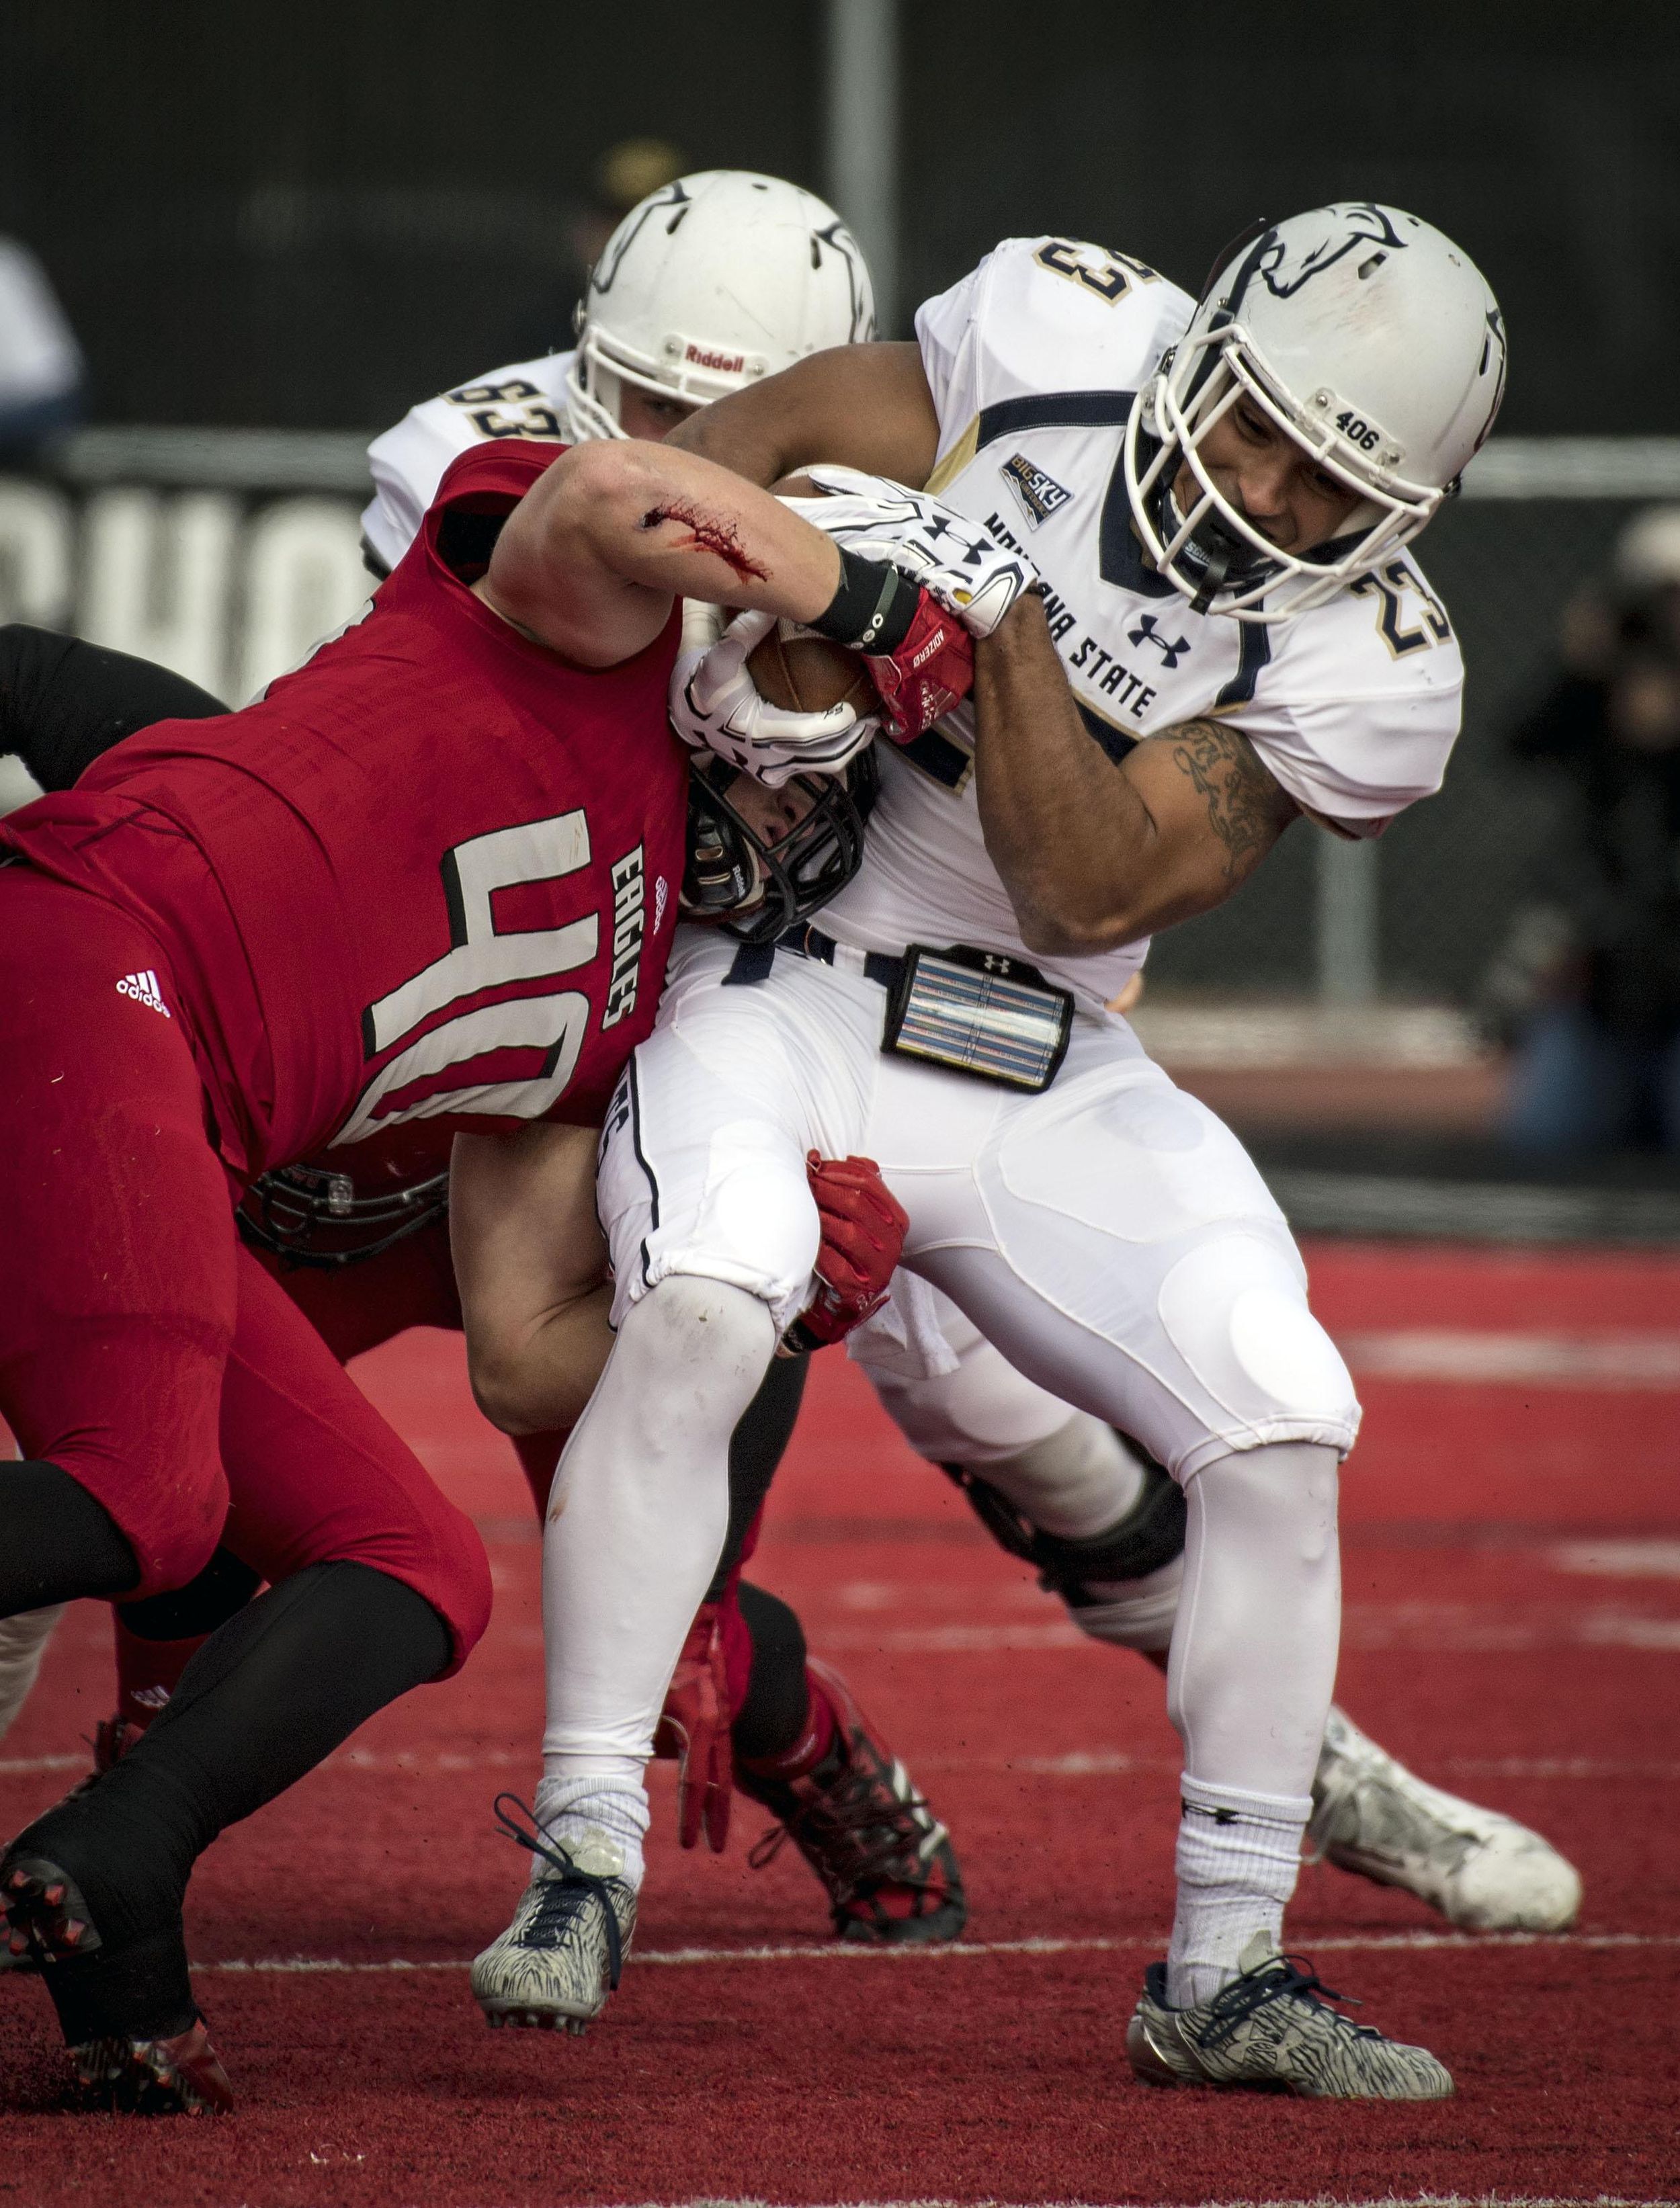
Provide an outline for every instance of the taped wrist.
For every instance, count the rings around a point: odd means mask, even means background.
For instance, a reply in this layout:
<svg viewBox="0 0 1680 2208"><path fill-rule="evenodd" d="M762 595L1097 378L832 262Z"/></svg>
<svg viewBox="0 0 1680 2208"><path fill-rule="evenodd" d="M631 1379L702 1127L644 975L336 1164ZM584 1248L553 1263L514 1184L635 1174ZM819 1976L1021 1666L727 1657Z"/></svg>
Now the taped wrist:
<svg viewBox="0 0 1680 2208"><path fill-rule="evenodd" d="M825 611L808 625L815 633L873 656L891 655L904 642L922 597L919 585L891 565L867 560L840 548L841 580L834 597Z"/></svg>

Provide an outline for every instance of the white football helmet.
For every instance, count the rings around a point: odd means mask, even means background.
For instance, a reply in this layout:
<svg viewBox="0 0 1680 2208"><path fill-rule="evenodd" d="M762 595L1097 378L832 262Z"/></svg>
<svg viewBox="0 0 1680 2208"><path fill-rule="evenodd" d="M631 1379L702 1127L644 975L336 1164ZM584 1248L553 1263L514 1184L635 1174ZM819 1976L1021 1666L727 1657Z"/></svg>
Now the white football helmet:
<svg viewBox="0 0 1680 2208"><path fill-rule="evenodd" d="M649 195L623 219L591 273L586 297L579 309L579 345L567 389L575 437L622 437L619 398L625 381L657 395L702 405L822 349L870 339L874 333L873 296L867 268L856 241L831 207L788 182L746 171L715 170L681 177Z"/></svg>
<svg viewBox="0 0 1680 2208"><path fill-rule="evenodd" d="M1425 221L1393 207L1364 201L1325 207L1269 226L1239 246L1216 273L1182 339L1138 396L1127 428L1125 464L1135 525L1151 561L1202 611L1273 623L1322 603L1419 533L1488 434L1503 393L1507 349L1500 310L1485 279L1463 252ZM1242 394L1360 498L1340 536L1298 557L1276 549L1215 486L1198 447ZM1197 488L1185 506L1178 485L1186 467Z"/></svg>

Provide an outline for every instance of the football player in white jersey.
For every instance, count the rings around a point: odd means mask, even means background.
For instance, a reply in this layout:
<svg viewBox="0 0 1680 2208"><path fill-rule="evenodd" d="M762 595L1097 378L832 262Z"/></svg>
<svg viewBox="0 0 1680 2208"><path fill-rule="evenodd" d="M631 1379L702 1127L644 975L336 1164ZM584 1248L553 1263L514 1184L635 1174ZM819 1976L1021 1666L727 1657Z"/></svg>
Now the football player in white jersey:
<svg viewBox="0 0 1680 2208"><path fill-rule="evenodd" d="M871 280L859 249L831 207L793 184L752 173L723 171L688 176L656 191L630 212L607 246L580 312L578 350L499 369L417 407L369 448L376 494L363 519L370 562L387 567L401 558L449 460L476 441L497 435L663 437L701 407L814 353L867 340L874 333ZM855 1350L911 1445L958 1480L994 1538L1033 1563L1090 1638L1139 1651L1164 1668L1182 1568L1184 1506L1178 1491L1101 1419L1077 1412L1017 1374L950 1301L923 1287L898 1299L915 1305L912 1334L933 1348L934 1370L905 1340L902 1312L871 1329ZM1574 1915L1580 1882L1557 1852L1512 1821L1424 1786L1335 1709L1313 1783L1312 1845L1341 1867L1402 1885L1455 1922L1485 1928L1551 1929ZM927 1855L922 1831L921 1916L892 1919L900 1934L960 1929L963 1908L948 1847ZM783 1815L843 1910L825 1861L826 1799L797 1804L781 1771L756 1774L759 1796ZM778 1631L758 1641L796 1671L802 1646L784 1610ZM949 746L935 735L921 748L951 771ZM1100 689L1113 692L1116 678L1101 658L1092 663ZM1059 326L1046 328L1041 362L1054 361ZM756 1777L736 1758L735 1783L752 1789ZM1026 519L1034 511L1011 475ZM796 1699L791 1678L776 1703Z"/></svg>
<svg viewBox="0 0 1680 2208"><path fill-rule="evenodd" d="M527 437L577 441L601 436L661 440L698 408L759 381L818 351L873 339L875 321L869 273L858 244L831 207L794 183L744 171L713 171L682 177L648 195L622 220L592 270L579 311L577 349L503 367L416 407L368 448L375 494L363 517L364 549L376 573L388 573L409 546L444 470L458 453L485 438Z"/></svg>
<svg viewBox="0 0 1680 2208"><path fill-rule="evenodd" d="M418 406L369 447L377 493L363 519L370 562L383 571L402 556L450 459L486 436L663 435L700 405L819 350L867 339L873 328L867 267L832 209L794 185L741 171L684 177L634 208L609 244L590 293L578 351L502 368ZM1156 1467L1141 1465L1107 1424L1069 1408L1016 1373L952 1305L923 1289L919 1334L934 1319L943 1371L932 1374L902 1347L903 1323L877 1327L864 1359L884 1401L917 1449L957 1476L992 1532L1035 1564L1092 1638L1139 1649L1163 1665L1181 1570L1184 1504ZM1458 1922L1486 1925L1550 1925L1571 1911L1578 1883L1558 1857L1511 1821L1423 1787L1334 1711L1314 1783L1313 1842L1334 1861L1405 1886ZM830 1887L837 1923L859 1931L867 1905L895 1936L954 1932L962 1921L948 1848L927 1855L915 1881L921 1916L891 1917L893 1880L866 1896L835 1889L825 1798L795 1798L780 1770L758 1789L778 1809ZM11 1682L0 1629L0 1729L23 1696L40 1647L38 1620ZM782 1605L781 1630L768 1641L793 1679L801 1669L802 1643ZM932 1822L906 1797L906 1835L924 1855ZM736 1758L737 1784L754 1785Z"/></svg>
<svg viewBox="0 0 1680 2208"><path fill-rule="evenodd" d="M948 557L997 573L999 547L1023 548L1043 579L977 646L972 704L899 752L883 747L884 792L861 873L822 915L771 951L695 934L676 952L656 1035L639 1052L605 1135L599 1207L615 1258L617 1347L559 1474L564 1521L550 1519L544 1571L550 1671L540 1819L560 1846L591 1850L610 1835L633 1887L645 1821L641 1773L669 1667L722 1540L727 1437L783 1329L805 1299L816 1227L801 1168L808 1148L875 1156L910 1217L905 1263L944 1291L1022 1371L1064 1400L1136 1437L1184 1488L1189 1509L1183 1592L1172 1637L1168 1704L1185 1751L1179 1901L1167 1962L1153 1967L1127 2037L1138 2075L1155 2083L1277 2084L1309 2095L1436 2097L1452 2090L1446 2069L1424 2051L1354 2028L1318 1998L1317 1982L1280 1953L1329 1707L1340 1616L1336 1467L1359 1409L1342 1361L1307 1309L1304 1272L1286 1224L1257 1171L1221 1123L1148 1060L1125 1022L1107 1011L1154 929L1228 897L1299 813L1352 837L1374 833L1438 783L1456 730L1462 669L1446 615L1403 547L1448 494L1491 424L1504 370L1497 307L1467 259L1416 218L1366 203L1270 225L1234 253L1199 304L1136 262L1057 238L1011 241L919 315L915 346L862 347L821 357L724 402L678 434L695 447L766 482L824 460L858 466L891 481L818 471L843 550L865 545L928 581ZM546 1967L526 1922L555 1912L531 1898L475 1969L475 1982ZM579 1881L572 1974L598 1977L610 1941L602 1888ZM683 669L673 707L693 741L717 733L705 666ZM944 505L902 496L897 485L931 483ZM657 1570L636 1528L661 1527Z"/></svg>

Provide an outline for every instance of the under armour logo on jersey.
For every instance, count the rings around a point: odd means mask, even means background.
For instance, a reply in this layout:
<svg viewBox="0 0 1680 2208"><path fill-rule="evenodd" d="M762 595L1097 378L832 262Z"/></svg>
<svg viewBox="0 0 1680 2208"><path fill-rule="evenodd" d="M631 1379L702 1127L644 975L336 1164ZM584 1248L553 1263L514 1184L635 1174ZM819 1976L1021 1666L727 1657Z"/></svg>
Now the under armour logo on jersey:
<svg viewBox="0 0 1680 2208"><path fill-rule="evenodd" d="M154 970L148 969L127 975L116 983L117 992L147 1005L167 1017L173 1017L161 998Z"/></svg>
<svg viewBox="0 0 1680 2208"><path fill-rule="evenodd" d="M1148 643L1158 649L1167 669L1175 669L1179 658L1191 649L1191 640L1182 637L1175 640L1169 640L1158 631L1155 618L1152 614L1145 613L1139 616L1138 625L1127 632L1129 642L1135 646Z"/></svg>

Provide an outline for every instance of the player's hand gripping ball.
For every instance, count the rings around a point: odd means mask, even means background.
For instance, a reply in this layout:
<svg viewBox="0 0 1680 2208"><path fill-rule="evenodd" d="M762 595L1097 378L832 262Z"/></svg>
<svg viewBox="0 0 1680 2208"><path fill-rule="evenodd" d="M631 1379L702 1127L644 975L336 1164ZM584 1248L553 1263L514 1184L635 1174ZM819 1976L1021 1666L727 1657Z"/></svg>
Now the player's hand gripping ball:
<svg viewBox="0 0 1680 2208"><path fill-rule="evenodd" d="M669 692L670 717L678 737L693 750L705 749L777 789L797 772L838 773L872 740L880 725L873 690L861 678L857 655L823 639L793 636L783 645L777 615L748 611L737 616L715 645L682 649L674 667Z"/></svg>
<svg viewBox="0 0 1680 2208"><path fill-rule="evenodd" d="M847 703L873 728L885 722L887 733L901 744L912 741L967 695L974 680L971 639L957 621L925 591L908 634L895 652L863 654L783 619L749 655L746 665L756 688L772 705L811 713Z"/></svg>

